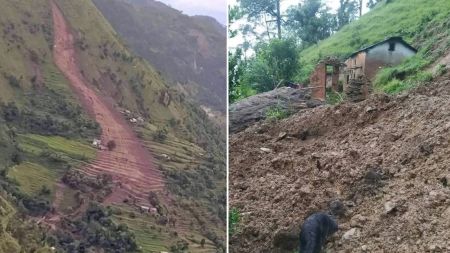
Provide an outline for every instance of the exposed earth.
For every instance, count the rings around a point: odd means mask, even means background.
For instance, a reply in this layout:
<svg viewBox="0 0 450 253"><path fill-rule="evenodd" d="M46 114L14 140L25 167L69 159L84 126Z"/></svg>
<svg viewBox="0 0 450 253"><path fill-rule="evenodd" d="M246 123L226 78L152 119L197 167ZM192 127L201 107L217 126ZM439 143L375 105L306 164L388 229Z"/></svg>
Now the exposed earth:
<svg viewBox="0 0 450 253"><path fill-rule="evenodd" d="M54 61L70 82L75 93L84 107L95 119L100 125L102 129L101 141L105 144L110 141L114 141L116 146L112 151L106 150L99 150L96 158L94 162L85 166L81 170L85 173L94 177L105 173L113 176L118 185L111 195L106 200L107 203L120 203L129 196L134 198L139 202L144 203L148 203L147 197L150 191L158 191L164 189L164 182L161 173L153 164L151 155L143 146L134 133L131 127L115 108L102 96L92 88L83 77L77 64L76 53L74 45L74 37L71 33L70 28L67 24L62 13L54 2L52 2L53 17L55 30Z"/></svg>
<svg viewBox="0 0 450 253"><path fill-rule="evenodd" d="M329 211L335 214L340 230L331 238L326 246L328 252L450 252L450 133L450 79L446 76L435 82L420 87L407 93L395 96L374 95L368 100L358 103L345 103L335 106L325 106L304 110L286 119L276 122L260 122L242 132L233 135L230 140L230 207L238 210L241 217L234 234L230 239L230 252L298 252L298 236L302 222L311 213L319 211Z"/></svg>

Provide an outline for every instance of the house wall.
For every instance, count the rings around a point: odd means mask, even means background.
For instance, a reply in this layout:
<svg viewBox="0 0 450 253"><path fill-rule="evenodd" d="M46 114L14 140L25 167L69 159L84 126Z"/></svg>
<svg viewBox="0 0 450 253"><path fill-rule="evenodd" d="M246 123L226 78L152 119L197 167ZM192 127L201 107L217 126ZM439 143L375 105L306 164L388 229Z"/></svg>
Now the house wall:
<svg viewBox="0 0 450 253"><path fill-rule="evenodd" d="M315 69L313 73L310 77L310 81L311 97L314 99L316 99L324 101L326 98L326 83L327 81L326 66L324 63L320 63Z"/></svg>
<svg viewBox="0 0 450 253"><path fill-rule="evenodd" d="M350 58L345 61L346 67L344 73L344 78L343 82L344 86L343 85L344 92L346 92L348 88L349 82L351 79L355 79L359 76L364 74L365 68L366 58L366 54L365 52L361 52Z"/></svg>
<svg viewBox="0 0 450 253"><path fill-rule="evenodd" d="M384 67L389 66L394 66L399 64L407 58L414 56L415 52L401 43L395 41L395 51L389 51L389 46L390 42L388 40L387 42L370 49L366 53L365 66L364 72L366 76L369 80L373 80L379 70Z"/></svg>

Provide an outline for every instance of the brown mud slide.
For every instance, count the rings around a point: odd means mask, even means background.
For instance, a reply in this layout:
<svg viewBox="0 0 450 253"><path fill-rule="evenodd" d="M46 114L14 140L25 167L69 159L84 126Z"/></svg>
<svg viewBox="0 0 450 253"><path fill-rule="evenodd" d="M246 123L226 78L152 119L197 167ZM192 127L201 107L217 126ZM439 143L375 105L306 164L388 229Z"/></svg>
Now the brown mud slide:
<svg viewBox="0 0 450 253"><path fill-rule="evenodd" d="M95 176L103 174L110 174L119 185L105 201L108 203L119 203L130 196L138 201L138 203L148 203L147 197L150 191L161 191L164 187L164 183L161 172L153 165L151 154L143 146L128 123L112 105L107 103L100 93L95 91L92 87L83 77L76 61L76 53L74 45L74 37L71 30L58 6L51 0L54 26L54 61L58 67L70 82L72 88L77 95L83 106L100 125L102 129L102 134L101 139L103 144L113 140L117 144L113 151L103 150L99 150L95 161L81 169L82 171L90 176Z"/></svg>
<svg viewBox="0 0 450 253"><path fill-rule="evenodd" d="M339 228L338 232L329 239L326 252L341 253L373 252L377 253L450 252L450 74L432 83L426 84L407 93L395 96L375 95L366 101L307 109L279 122L262 122L230 137L230 207L239 210L241 217L234 234L230 239L230 252L248 253L275 252L298 252L300 226L310 214L320 211L331 211L335 214Z"/></svg>

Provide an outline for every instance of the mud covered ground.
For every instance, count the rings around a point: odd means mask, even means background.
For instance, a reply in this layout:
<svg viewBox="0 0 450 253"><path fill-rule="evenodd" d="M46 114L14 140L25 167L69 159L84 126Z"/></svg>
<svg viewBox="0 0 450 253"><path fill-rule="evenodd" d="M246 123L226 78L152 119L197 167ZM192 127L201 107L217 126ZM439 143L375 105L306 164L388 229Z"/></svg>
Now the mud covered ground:
<svg viewBox="0 0 450 253"><path fill-rule="evenodd" d="M317 211L334 211L339 225L339 230L328 242L326 252L450 252L450 81L447 77L438 82L426 85L409 93L393 97L377 95L364 102L355 104L349 103L306 110L279 122L262 122L232 136L230 142L230 207L239 210L241 217L237 230L230 239L230 252L297 252L299 227L307 215Z"/></svg>

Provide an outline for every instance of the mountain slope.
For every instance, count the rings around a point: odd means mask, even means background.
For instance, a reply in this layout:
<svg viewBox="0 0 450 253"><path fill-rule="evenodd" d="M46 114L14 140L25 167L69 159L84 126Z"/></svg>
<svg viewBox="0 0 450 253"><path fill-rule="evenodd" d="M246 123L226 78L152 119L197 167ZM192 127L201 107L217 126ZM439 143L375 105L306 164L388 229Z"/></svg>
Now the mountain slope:
<svg viewBox="0 0 450 253"><path fill-rule="evenodd" d="M84 245L109 250L110 244L89 239L89 235L110 229L116 238L108 237L109 243L115 243L113 238L130 240L129 249L140 246L145 253L157 249L166 251L189 244L189 249L194 252L204 252L223 247L225 232L225 137L208 118L203 110L189 102L186 96L167 86L161 77L149 64L130 53L121 40L90 0L77 1L55 0L62 14L60 18L67 23L68 29L54 29L50 1L38 0L31 3L1 1L0 25L3 32L0 41L0 50L4 56L0 60L0 144L1 193L12 197L8 199L25 219L24 225L36 218L43 227L58 228L62 231L46 231L54 236L52 240L42 240L37 243L44 248L49 244L63 250ZM116 177L120 170L134 167L147 171L152 166L164 183L161 192L150 193L148 178L133 171L125 177ZM115 141L113 151L97 150L91 147L92 139L102 137L104 142ZM139 205L157 206L159 218L142 212ZM25 246L34 241L12 231L8 232ZM60 33L65 30L67 38L55 43L55 32ZM109 222L101 224L90 218L93 212ZM138 163L111 160L116 154L128 161L139 159ZM151 166L147 159L135 153L152 153ZM97 110L90 104L89 99L106 110ZM206 240L205 249L199 247L202 239ZM71 50L70 54L63 57L64 50ZM73 232L74 225L83 232ZM90 202L104 203L100 207ZM124 222L129 228L117 225ZM142 221L138 227L134 219ZM150 245L144 238L152 238ZM141 182L130 182L138 177ZM67 243L67 237L76 239Z"/></svg>
<svg viewBox="0 0 450 253"><path fill-rule="evenodd" d="M132 1L128 0L94 0L95 4L116 30L127 42L136 53L149 61L171 81L188 94L195 96L199 103L216 111L225 112L226 108L225 102L226 94L226 29L213 18L202 16L188 16L157 1L149 0Z"/></svg>

